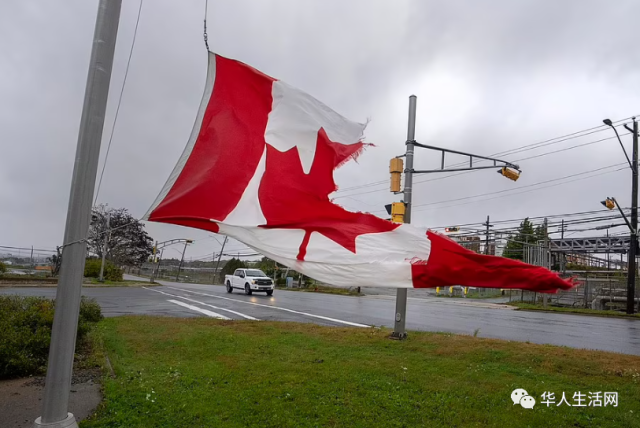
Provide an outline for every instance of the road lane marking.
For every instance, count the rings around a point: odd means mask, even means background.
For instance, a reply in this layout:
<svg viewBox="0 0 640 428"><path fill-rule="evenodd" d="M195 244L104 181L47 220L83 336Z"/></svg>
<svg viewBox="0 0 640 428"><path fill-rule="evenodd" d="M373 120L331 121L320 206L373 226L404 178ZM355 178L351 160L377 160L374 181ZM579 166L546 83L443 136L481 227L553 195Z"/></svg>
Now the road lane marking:
<svg viewBox="0 0 640 428"><path fill-rule="evenodd" d="M168 286L165 287L169 288L195 294L226 300L258 306L303 315L310 317L321 319L337 323L344 324L352 326L365 328L369 328L372 326L363 324L342 320L308 313L275 306L262 304L251 302L230 298L214 295L206 293L197 292L185 289Z"/></svg>
<svg viewBox="0 0 640 428"><path fill-rule="evenodd" d="M158 290L151 289L146 287L142 287L142 288L169 296L178 298L202 305L210 307L214 309L220 310L235 314L246 319L258 321L258 319L248 315L232 310L224 308L219 307L185 297L163 292Z"/></svg>
<svg viewBox="0 0 640 428"><path fill-rule="evenodd" d="M181 306L190 309L194 311L199 312L208 316L225 320L229 320L231 319L227 317L217 313L204 309L182 302L170 299L167 301Z"/></svg>

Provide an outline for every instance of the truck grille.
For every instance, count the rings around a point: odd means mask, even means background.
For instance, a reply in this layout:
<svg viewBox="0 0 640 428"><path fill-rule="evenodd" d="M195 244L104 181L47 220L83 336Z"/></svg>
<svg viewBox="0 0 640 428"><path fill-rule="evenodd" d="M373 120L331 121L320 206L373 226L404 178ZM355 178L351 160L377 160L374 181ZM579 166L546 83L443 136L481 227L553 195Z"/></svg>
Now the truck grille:
<svg viewBox="0 0 640 428"><path fill-rule="evenodd" d="M256 284L259 285L270 285L272 284L271 280L264 280L258 279L257 281L256 279Z"/></svg>

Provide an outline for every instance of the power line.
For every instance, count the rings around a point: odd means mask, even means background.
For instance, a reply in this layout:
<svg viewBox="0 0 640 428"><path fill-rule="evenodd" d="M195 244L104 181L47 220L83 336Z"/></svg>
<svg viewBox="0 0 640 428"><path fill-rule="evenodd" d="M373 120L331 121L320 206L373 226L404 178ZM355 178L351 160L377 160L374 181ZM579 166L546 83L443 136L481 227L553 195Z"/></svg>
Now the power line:
<svg viewBox="0 0 640 428"><path fill-rule="evenodd" d="M603 208L603 209L589 211L569 213L556 214L552 214L548 215L527 217L526 218L530 220L541 220L545 218L549 219L556 218L562 218L578 216L582 216L592 214L599 214L609 213L609 210ZM520 222L524 220L524 218L515 218L517 219L499 220L492 220L492 224L505 223L509 223ZM459 224L460 227L469 226L482 225L482 222L477 222L475 223ZM447 224L449 225L431 227L431 229L440 229L451 226L451 224ZM624 211L629 211L631 208L623 208Z"/></svg>
<svg viewBox="0 0 640 428"><path fill-rule="evenodd" d="M502 195L491 198L487 198L473 201L466 202L459 204L450 205L438 207L438 209L442 209L455 207L465 205L472 203L481 202L498 199L500 198L513 196L549 188L564 185L570 183L600 176L621 171L627 168L621 168L613 171L608 171L598 174L592 175L588 177L584 177L564 182L541 187L511 194L506 195ZM423 207L423 209L418 209L415 211L424 211L428 207Z"/></svg>
<svg viewBox="0 0 640 428"><path fill-rule="evenodd" d="M475 195L453 199L435 202L420 204L414 204L413 207L427 206L450 202L465 200L474 198L484 196L503 193L516 191L521 189L533 187L552 182L563 180L570 178L587 174L623 165L626 163L619 163L611 165L566 176L552 179L540 182L514 188L491 192ZM564 182L559 184L565 184ZM587 178L592 178L590 177L584 177Z"/></svg>
<svg viewBox="0 0 640 428"><path fill-rule="evenodd" d="M105 170L107 163L115 129L126 84L133 52L137 36L142 7L144 0L140 0L138 12L135 26L130 50L126 66L122 85L118 100L113 123L112 126L105 156L98 184L94 201L94 205L96 204L99 194Z"/></svg>
<svg viewBox="0 0 640 428"><path fill-rule="evenodd" d="M607 130L610 127L603 125L590 128L539 142L526 145L500 152L494 153L488 156L501 156L510 155L543 147L571 140ZM383 180L379 181L337 190L337 192L341 192L380 185L388 183L388 180ZM611 139L616 137L602 139L597 141L575 146L559 151L549 152L548 154L556 153L562 151L584 146ZM454 174L430 180L426 180L414 182L415 183L439 180L459 175L470 173L476 171L468 171L462 173ZM614 124L618 124L617 127L624 126L620 123L634 117L629 115L629 117L615 121ZM511 161L516 162L530 159L541 156L533 156L531 157ZM466 161L450 165L451 167L465 165ZM364 193L355 193L352 195L362 194ZM478 163L485 161L479 160ZM373 191L365 193L373 193Z"/></svg>

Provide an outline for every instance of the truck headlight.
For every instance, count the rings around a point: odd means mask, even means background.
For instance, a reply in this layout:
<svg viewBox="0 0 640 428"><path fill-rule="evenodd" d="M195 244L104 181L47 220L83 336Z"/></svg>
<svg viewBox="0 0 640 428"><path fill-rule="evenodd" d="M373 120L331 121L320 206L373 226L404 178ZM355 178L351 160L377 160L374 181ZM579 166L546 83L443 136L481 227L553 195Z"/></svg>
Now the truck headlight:
<svg viewBox="0 0 640 428"><path fill-rule="evenodd" d="M251 283L254 284L256 283L255 280L251 280Z"/></svg>

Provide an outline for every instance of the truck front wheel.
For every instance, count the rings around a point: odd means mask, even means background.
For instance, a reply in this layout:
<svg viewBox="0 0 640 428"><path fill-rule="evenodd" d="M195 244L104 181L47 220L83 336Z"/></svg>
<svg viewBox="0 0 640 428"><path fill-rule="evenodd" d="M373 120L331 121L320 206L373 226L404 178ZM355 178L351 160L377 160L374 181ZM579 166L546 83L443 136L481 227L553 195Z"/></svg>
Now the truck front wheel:
<svg viewBox="0 0 640 428"><path fill-rule="evenodd" d="M226 289L228 293L232 293L233 289L233 287L231 285L230 281L227 281L226 284Z"/></svg>
<svg viewBox="0 0 640 428"><path fill-rule="evenodd" d="M250 288L249 284L245 284L245 294L248 295L252 295L252 292Z"/></svg>

